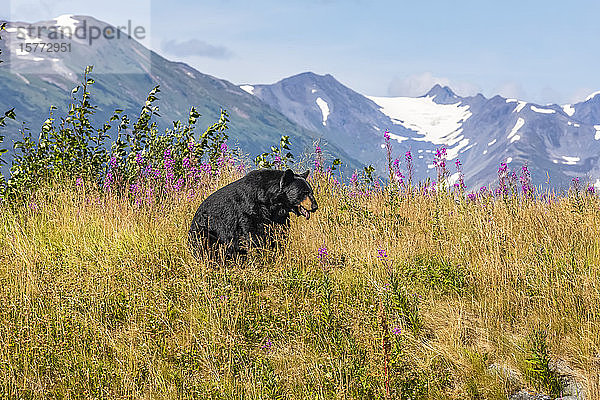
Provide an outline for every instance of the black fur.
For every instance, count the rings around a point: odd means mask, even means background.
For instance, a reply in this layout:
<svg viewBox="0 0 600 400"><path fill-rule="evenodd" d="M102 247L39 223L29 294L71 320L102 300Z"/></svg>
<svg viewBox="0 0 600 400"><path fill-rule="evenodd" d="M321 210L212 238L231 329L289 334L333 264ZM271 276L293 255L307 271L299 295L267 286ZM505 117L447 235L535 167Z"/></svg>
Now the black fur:
<svg viewBox="0 0 600 400"><path fill-rule="evenodd" d="M205 199L196 212L189 231L190 244L194 253L198 257L203 250L214 250L218 247L223 247L227 255L244 254L248 246L264 244L268 235L269 225L288 225L290 212L310 218L310 213L318 209L310 184L306 181L309 171L299 175L289 169L285 171L273 170L260 170L252 171L242 178L218 190ZM305 206L310 204L310 208L299 206L304 201Z"/></svg>

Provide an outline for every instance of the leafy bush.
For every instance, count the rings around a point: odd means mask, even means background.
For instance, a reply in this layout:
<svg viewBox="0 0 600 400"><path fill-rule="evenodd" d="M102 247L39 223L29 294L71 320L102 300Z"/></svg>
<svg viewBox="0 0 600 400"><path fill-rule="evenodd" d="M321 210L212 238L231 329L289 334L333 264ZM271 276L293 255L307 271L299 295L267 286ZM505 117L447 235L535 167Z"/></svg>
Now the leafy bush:
<svg viewBox="0 0 600 400"><path fill-rule="evenodd" d="M541 329L537 329L528 337L528 347L529 353L525 361L527 365L526 374L527 379L533 384L538 387L546 390L553 395L558 395L562 389L562 385L555 371L550 368L550 359L547 342L547 332Z"/></svg>
<svg viewBox="0 0 600 400"><path fill-rule="evenodd" d="M194 135L197 119L201 116L193 106L190 110L188 121L184 123L177 121L173 122L173 127L160 134L154 117L159 117L158 98L159 86L153 87L134 123L118 108L108 120L100 126L94 126L90 118L97 112L97 106L91 103L90 87L95 83L90 76L93 66L85 68L83 82L72 91L72 100L64 117L54 118L55 107L51 107L51 116L43 123L38 140L26 129L21 130L23 138L15 143L16 154L11 169L11 175L2 188L0 197L16 202L41 187L55 181L75 180L80 184L87 182L98 188L123 192L137 196L140 192L142 183L150 181L152 188L180 189L192 186L202 172L210 174L219 166L225 163L233 164L227 145L228 113L222 109L220 119L205 130L196 142ZM11 109L0 120L0 126L4 125L4 118L14 118L14 113ZM117 139L109 146L107 142L112 131ZM152 197L161 190L153 190Z"/></svg>
<svg viewBox="0 0 600 400"><path fill-rule="evenodd" d="M418 255L414 258L412 262L405 263L402 267L402 274L404 278L414 282L419 283L425 287L440 293L454 292L459 293L463 291L467 286L467 270L461 265L453 265L450 261L437 256Z"/></svg>
<svg viewBox="0 0 600 400"><path fill-rule="evenodd" d="M265 152L255 158L254 162L257 167L262 168L271 168L284 169L289 168L294 158L293 154L290 151L290 143L289 136L282 136L280 140L279 146L271 146L270 152Z"/></svg>

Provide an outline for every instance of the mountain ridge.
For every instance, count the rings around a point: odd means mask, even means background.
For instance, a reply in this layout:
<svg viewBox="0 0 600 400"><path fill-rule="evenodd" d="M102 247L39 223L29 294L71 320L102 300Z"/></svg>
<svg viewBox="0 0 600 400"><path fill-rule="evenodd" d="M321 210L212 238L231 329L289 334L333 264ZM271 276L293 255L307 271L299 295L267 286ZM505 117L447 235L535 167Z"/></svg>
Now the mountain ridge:
<svg viewBox="0 0 600 400"><path fill-rule="evenodd" d="M230 116L229 130L230 142L237 144L252 157L261 153L277 143L282 135L290 135L293 153L297 155L311 150L313 142L324 139L321 135L296 124L280 112L242 90L231 82L203 73L183 62L171 61L145 48L137 40L105 41L98 40L93 51L84 42L73 40L70 53L56 61L57 57L35 54L15 55L16 28L20 23L8 22L1 44L5 61L0 69L0 109L14 108L19 120L24 121L35 132L49 116L50 105L58 106L54 116L59 119L69 102L71 90L82 78L82 73L88 62L94 64L93 78L95 82L91 89L91 101L98 106L98 111L92 120L97 124L103 124L116 108L121 109L131 118L137 116L150 90L155 86L160 85L159 102L161 118L157 119L160 129L171 127L171 121L187 119L190 107L194 106L202 116L198 124L211 124L219 118L221 108L226 109ZM10 124L2 131L5 136L4 148L20 138L19 124ZM357 168L361 165L342 149L331 144L328 151L343 159L351 168ZM114 73L121 63L139 73ZM35 27L48 25L48 21L30 24ZM109 25L92 18L89 23ZM81 23L84 16L70 16Z"/></svg>
<svg viewBox="0 0 600 400"><path fill-rule="evenodd" d="M488 99L481 93L465 97L459 96L448 86L436 84L424 95L417 97L387 97L365 96L347 87L348 92L361 97L354 100L354 104L362 104L358 111L339 94L345 86L336 80L335 89L331 90L333 76L301 73L269 85L253 85L255 95L300 124L322 132L330 140L339 143L352 143L339 129L359 133L359 141L370 149L358 152L347 146L348 151L362 162L377 164L380 170L387 168L384 153L380 148L383 143L383 130L389 130L395 148L400 149L393 155L400 158L405 151L412 151L428 165L416 168L419 179L435 178L431 162L436 147L447 147L450 161L458 157L464 165L465 178L472 189L495 182L498 166L503 162L517 170L527 163L536 183L543 184L551 177L552 186L566 188L574 177L583 177L600 187L600 168L597 155L600 148L600 96L591 96L584 102L565 105L543 105L496 95ZM318 123L323 114L314 104L317 95L328 103L327 124ZM307 99L282 90L282 86L295 86L295 93L306 93L310 90L314 96ZM361 125L356 121L371 121L370 126ZM294 104L294 112L289 111L290 103ZM372 101L365 104L364 99Z"/></svg>

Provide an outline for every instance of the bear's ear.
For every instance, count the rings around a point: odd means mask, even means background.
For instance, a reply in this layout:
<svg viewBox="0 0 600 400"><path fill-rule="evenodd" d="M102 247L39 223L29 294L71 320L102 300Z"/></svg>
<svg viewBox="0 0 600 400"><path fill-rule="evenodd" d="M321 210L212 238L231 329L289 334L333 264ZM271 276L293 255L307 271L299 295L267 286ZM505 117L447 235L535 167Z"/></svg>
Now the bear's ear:
<svg viewBox="0 0 600 400"><path fill-rule="evenodd" d="M307 170L307 171L299 175L304 179L307 179L310 173L310 170Z"/></svg>
<svg viewBox="0 0 600 400"><path fill-rule="evenodd" d="M293 171L291 169L287 169L284 173L280 181L280 189L282 189L286 186L293 182L295 178Z"/></svg>

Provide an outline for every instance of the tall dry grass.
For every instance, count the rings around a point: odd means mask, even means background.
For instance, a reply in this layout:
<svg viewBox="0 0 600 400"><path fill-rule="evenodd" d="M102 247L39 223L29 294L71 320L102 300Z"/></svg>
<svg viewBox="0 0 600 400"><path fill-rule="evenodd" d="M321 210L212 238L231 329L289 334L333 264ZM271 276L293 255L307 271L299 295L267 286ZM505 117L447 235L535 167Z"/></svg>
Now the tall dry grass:
<svg viewBox="0 0 600 400"><path fill-rule="evenodd" d="M571 367L574 376L587 387L588 399L600 398L600 201L590 196L578 208L569 197L546 200L456 200L449 194L400 196L383 191L358 196L320 175L312 180L320 210L308 221L293 217L289 233L276 250L255 251L245 260L223 264L195 260L187 250L186 233L194 212L207 194L237 177L233 172L207 183L194 197L172 195L150 205L138 206L117 195L101 195L76 186L58 185L38 195L18 210L3 207L0 218L0 392L4 398L247 398L358 398L501 399L523 387L544 391L543 383L531 378L531 334L546 330L549 357Z"/></svg>

